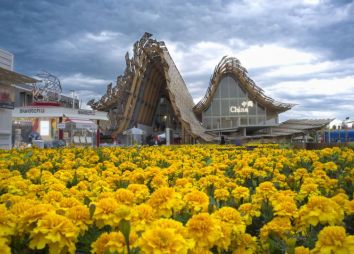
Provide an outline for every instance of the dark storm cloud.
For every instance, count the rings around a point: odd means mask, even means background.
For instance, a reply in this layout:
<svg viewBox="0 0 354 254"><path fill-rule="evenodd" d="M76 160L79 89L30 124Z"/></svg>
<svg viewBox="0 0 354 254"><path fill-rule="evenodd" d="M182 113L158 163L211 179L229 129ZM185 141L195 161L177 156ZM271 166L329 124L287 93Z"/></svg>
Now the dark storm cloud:
<svg viewBox="0 0 354 254"><path fill-rule="evenodd" d="M314 79L322 80L334 78L354 77L354 5L351 1L325 0L319 1L309 0L299 1L295 0L281 1L272 0L234 1L213 0L205 1L186 1L158 0L154 1L132 0L115 1L73 0L50 1L40 0L0 0L0 47L14 53L16 70L32 76L42 70L47 70L60 78L66 91L75 88L86 98L97 98L104 93L106 85L122 73L125 67L124 55L126 51L131 50L133 44L146 31L154 34L155 38L169 42L167 45L194 98L202 97L209 83L209 79L214 67L224 54L230 53L237 56L254 45L270 45L293 49L310 54L313 58L303 63L276 61L271 55L267 61L277 63L281 66L248 66L250 75L261 86L284 101L293 99L290 93L276 93L271 89L278 84L294 81L299 82ZM319 105L303 100L303 107L307 109L320 110ZM283 68L292 64L304 66L295 72ZM319 65L311 72L305 71L309 64Z"/></svg>

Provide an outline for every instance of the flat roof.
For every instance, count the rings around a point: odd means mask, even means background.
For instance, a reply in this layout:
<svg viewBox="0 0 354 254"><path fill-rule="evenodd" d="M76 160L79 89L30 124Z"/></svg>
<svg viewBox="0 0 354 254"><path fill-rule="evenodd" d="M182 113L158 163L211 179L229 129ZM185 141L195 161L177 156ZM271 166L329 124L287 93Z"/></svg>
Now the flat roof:
<svg viewBox="0 0 354 254"><path fill-rule="evenodd" d="M35 79L19 73L9 70L0 67L0 83L3 84L10 85L15 84L32 83L36 83L38 80Z"/></svg>

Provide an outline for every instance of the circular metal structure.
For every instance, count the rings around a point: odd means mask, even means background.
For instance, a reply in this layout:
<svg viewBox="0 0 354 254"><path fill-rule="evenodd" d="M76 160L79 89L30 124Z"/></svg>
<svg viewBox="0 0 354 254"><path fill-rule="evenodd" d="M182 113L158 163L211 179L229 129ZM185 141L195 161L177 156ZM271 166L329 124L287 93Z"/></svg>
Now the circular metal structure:
<svg viewBox="0 0 354 254"><path fill-rule="evenodd" d="M42 72L36 75L40 80L39 82L35 83L33 92L33 96L35 101L54 101L56 102L60 100L60 95L62 91L62 86L61 88L60 80L55 76L45 71Z"/></svg>

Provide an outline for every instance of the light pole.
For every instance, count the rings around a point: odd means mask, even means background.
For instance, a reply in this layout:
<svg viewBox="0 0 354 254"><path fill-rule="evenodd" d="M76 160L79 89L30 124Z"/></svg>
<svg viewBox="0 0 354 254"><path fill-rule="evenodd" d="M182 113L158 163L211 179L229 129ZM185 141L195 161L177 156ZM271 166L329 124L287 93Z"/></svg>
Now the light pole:
<svg viewBox="0 0 354 254"><path fill-rule="evenodd" d="M342 125L345 129L345 142L348 143L348 132L347 123L346 125L347 119L348 121L350 117L346 117L342 122Z"/></svg>
<svg viewBox="0 0 354 254"><path fill-rule="evenodd" d="M71 93L72 91L72 107L74 110L75 106L75 90L70 90Z"/></svg>

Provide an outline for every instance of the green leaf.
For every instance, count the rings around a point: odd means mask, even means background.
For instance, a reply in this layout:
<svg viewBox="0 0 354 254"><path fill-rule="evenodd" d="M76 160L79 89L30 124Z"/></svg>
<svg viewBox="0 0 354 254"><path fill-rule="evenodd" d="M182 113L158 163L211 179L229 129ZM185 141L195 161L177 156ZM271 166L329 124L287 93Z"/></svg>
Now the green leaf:
<svg viewBox="0 0 354 254"><path fill-rule="evenodd" d="M130 252L129 239L131 228L130 221L128 221L124 219L122 219L119 224L118 228L120 232L122 232L123 235L125 239L128 251L129 254Z"/></svg>

